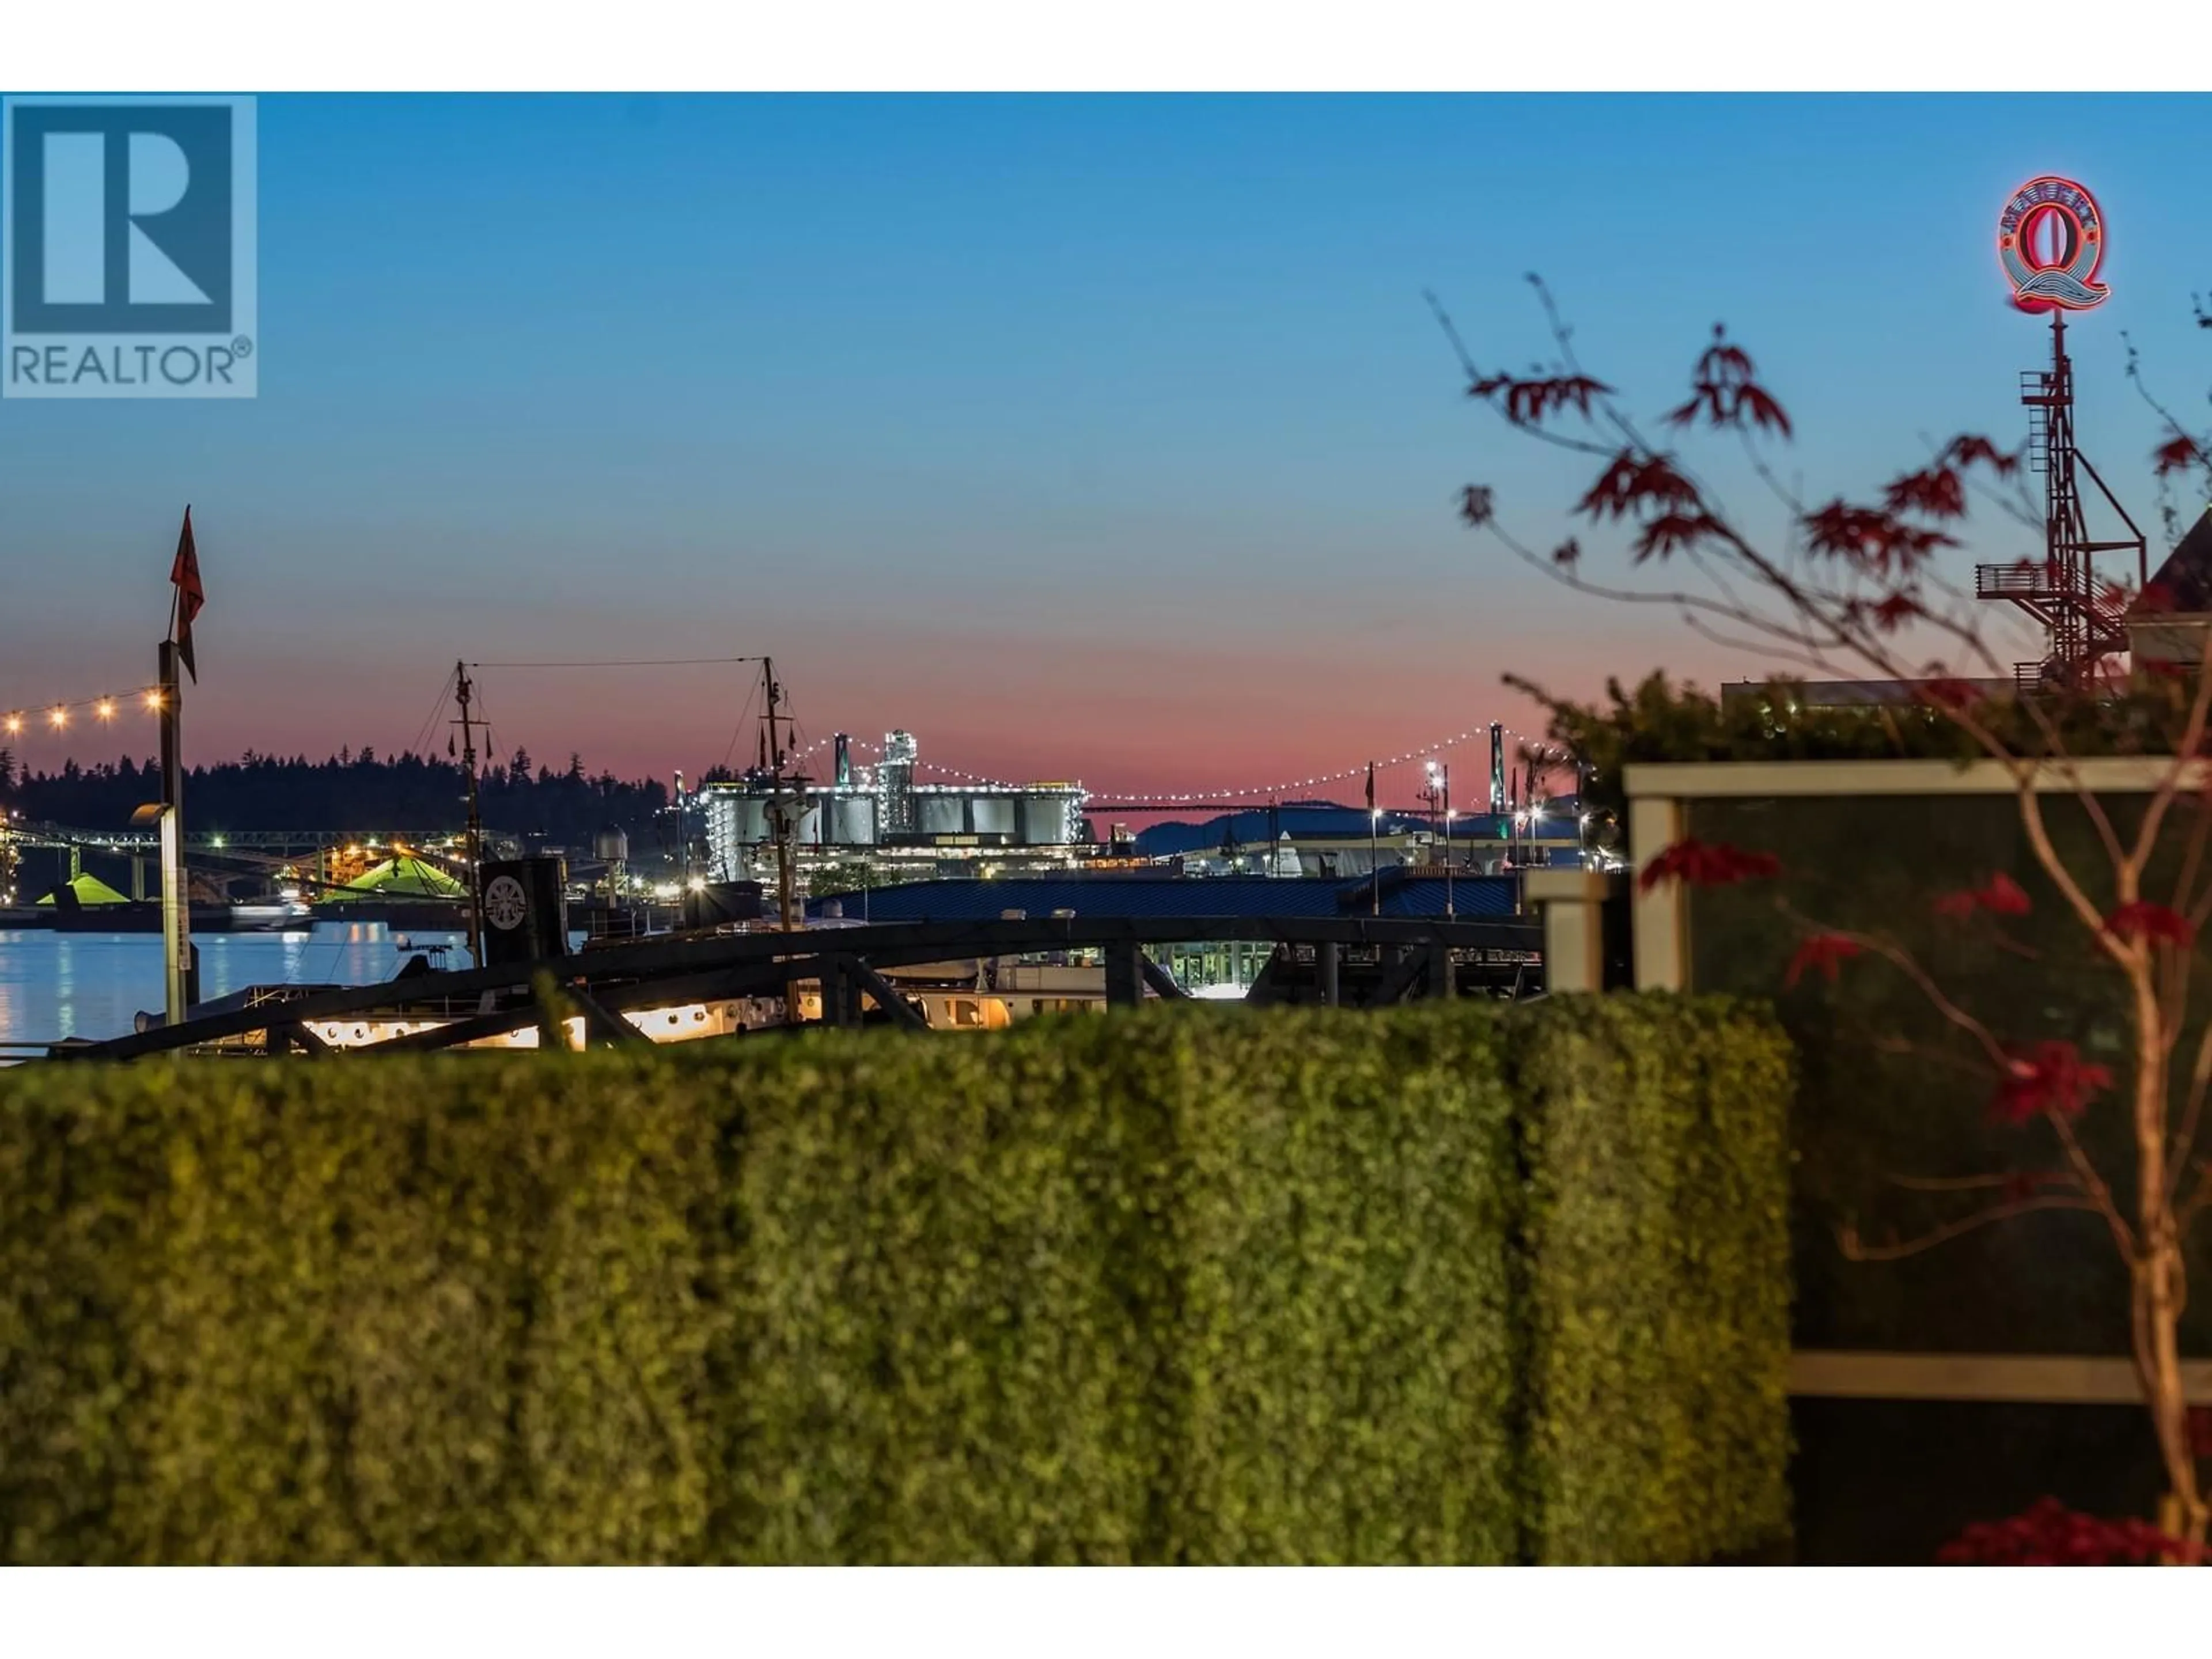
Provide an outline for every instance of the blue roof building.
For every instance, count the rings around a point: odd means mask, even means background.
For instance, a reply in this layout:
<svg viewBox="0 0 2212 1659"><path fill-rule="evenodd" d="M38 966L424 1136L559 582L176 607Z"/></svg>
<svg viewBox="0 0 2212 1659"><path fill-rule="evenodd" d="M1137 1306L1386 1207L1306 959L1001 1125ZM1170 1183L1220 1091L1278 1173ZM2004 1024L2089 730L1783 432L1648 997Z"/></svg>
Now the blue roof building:
<svg viewBox="0 0 2212 1659"><path fill-rule="evenodd" d="M814 901L806 907L810 917L836 915L873 921L957 922L998 920L1011 909L1036 921L1062 911L1097 918L1310 917L1355 916L1376 913L1370 881L1365 876L1352 878L1231 876L1200 878L1101 874L928 880ZM1399 918L1443 918L1449 888L1452 915L1468 920L1510 918L1516 914L1516 876L1407 877L1401 868L1386 868L1381 874L1380 915Z"/></svg>

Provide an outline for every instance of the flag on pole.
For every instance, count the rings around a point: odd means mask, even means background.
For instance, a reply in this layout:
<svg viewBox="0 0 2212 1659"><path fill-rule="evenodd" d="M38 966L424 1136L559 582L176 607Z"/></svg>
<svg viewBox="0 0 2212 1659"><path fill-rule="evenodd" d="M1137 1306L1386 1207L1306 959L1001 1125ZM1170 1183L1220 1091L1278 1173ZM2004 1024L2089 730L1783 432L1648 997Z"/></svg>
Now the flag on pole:
<svg viewBox="0 0 2212 1659"><path fill-rule="evenodd" d="M196 684L197 675L191 637L191 623L204 606L205 598L198 565L188 505L185 510L180 536L173 566L171 581L177 590L175 614L174 641L179 659Z"/></svg>
<svg viewBox="0 0 2212 1659"><path fill-rule="evenodd" d="M1371 813L1376 804L1376 765L1370 761L1367 772L1365 787L1366 805Z"/></svg>

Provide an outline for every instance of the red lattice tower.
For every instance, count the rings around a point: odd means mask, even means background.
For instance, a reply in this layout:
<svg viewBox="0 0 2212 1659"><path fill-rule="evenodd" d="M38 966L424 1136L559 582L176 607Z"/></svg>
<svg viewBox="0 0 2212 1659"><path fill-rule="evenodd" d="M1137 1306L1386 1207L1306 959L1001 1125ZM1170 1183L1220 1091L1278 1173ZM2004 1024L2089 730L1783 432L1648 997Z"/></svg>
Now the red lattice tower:
<svg viewBox="0 0 2212 1659"><path fill-rule="evenodd" d="M2093 198L2071 180L2045 175L2017 191L2001 219L1999 253L2019 308L2051 314L2051 367L2021 374L2021 400L2029 410L2028 465L2044 477L2045 548L2043 559L1977 567L1977 597L2008 603L2029 613L2046 634L2044 658L2014 665L2021 690L2087 683L2101 660L2128 651L2124 599L2095 565L2097 555L2135 551L2137 586L2147 578L2147 539L2075 443L2073 374L2065 344L2066 313L2100 305L2110 291L2094 280L2105 251L2105 221ZM2130 533L2122 538L2097 539L2089 530L2079 477L2084 473Z"/></svg>

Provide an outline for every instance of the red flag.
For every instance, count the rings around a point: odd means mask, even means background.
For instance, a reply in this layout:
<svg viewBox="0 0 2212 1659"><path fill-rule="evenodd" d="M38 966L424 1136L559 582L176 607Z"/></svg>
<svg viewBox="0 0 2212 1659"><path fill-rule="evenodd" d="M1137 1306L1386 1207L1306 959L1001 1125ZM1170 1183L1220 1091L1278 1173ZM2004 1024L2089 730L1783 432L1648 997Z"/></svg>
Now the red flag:
<svg viewBox="0 0 2212 1659"><path fill-rule="evenodd" d="M197 676L191 636L192 622L204 606L205 596L200 575L188 505L185 514L180 538L173 565L171 581L177 590L174 640L180 661L197 684Z"/></svg>

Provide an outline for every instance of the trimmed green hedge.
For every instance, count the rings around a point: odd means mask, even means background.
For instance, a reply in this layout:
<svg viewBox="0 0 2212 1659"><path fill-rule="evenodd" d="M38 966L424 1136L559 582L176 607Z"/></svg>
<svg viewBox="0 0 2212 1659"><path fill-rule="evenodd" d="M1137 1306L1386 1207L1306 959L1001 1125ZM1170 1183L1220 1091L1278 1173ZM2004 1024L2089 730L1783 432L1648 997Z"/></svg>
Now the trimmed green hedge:
<svg viewBox="0 0 2212 1659"><path fill-rule="evenodd" d="M1337 1013L1170 1008L969 1039L842 1033L631 1054L20 1070L0 1079L0 1555L11 1561L1389 1562L1698 1559L1782 1533L1785 1049L1771 1021L1726 1004L1656 997Z"/></svg>
<svg viewBox="0 0 2212 1659"><path fill-rule="evenodd" d="M1788 1460L1789 1253L1786 1119L1774 1103L1791 1097L1790 1053L1769 1029L1717 1000L1616 996L1542 1005L1534 1033L1518 1047L1532 1176L1529 1213L1534 1525L1547 1561L1623 1565L1704 1560L1749 1552L1787 1533L1788 1495L1774 1476Z"/></svg>

